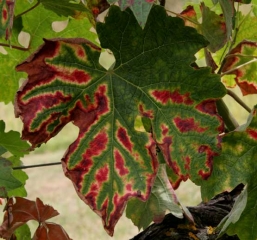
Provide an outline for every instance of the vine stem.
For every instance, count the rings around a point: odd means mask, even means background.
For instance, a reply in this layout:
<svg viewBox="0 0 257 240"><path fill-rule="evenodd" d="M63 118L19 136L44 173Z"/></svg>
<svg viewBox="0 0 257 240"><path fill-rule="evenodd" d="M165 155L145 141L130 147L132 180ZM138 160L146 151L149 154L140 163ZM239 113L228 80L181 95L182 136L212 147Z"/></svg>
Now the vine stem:
<svg viewBox="0 0 257 240"><path fill-rule="evenodd" d="M37 1L37 3L35 5L21 13L14 17L14 19L16 19L20 17L30 11L37 7L40 3L40 1Z"/></svg>
<svg viewBox="0 0 257 240"><path fill-rule="evenodd" d="M236 67L225 72L221 74L221 77L230 73L234 71L247 65L257 61L257 58L255 58L247 62Z"/></svg>
<svg viewBox="0 0 257 240"><path fill-rule="evenodd" d="M230 96L239 104L248 112L251 113L251 108L246 105L234 92L228 89L227 90L227 94Z"/></svg>
<svg viewBox="0 0 257 240"><path fill-rule="evenodd" d="M15 49L22 51L28 51L29 49L30 48L25 48L13 45L6 44L4 43L0 43L0 46L7 47Z"/></svg>
<svg viewBox="0 0 257 240"><path fill-rule="evenodd" d="M59 165L62 163L60 162L55 162L51 163L39 164L34 165L20 166L11 168L14 170L18 170L30 168L43 167L48 166Z"/></svg>
<svg viewBox="0 0 257 240"><path fill-rule="evenodd" d="M179 14L170 10L165 9L166 11L172 14L176 15L176 16L186 20L192 23L193 23L198 26L201 25L201 24L191 19L181 15L182 14Z"/></svg>

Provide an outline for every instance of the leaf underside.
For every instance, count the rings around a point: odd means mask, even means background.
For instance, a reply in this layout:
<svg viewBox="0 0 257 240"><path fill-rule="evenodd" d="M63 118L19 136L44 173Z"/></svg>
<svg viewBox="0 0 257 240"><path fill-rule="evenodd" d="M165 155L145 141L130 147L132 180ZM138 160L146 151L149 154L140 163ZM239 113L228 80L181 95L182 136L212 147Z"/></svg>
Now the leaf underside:
<svg viewBox="0 0 257 240"><path fill-rule="evenodd" d="M112 236L116 222L120 217L129 198L137 197L145 201L148 197L157 171L158 161L156 155L156 144L160 149L166 162L178 176L179 181L190 178L198 184L204 179L208 178L212 170L212 159L220 151L218 134L223 131L222 121L217 114L215 101L225 95L225 90L218 76L211 73L209 67L196 70L189 66L195 59L194 54L208 43L193 28L185 27L181 19L168 17L161 6L153 6L143 31L129 9L123 12L113 5L110 10L105 22L97 24L97 31L102 47L110 49L114 54L116 62L113 68L106 70L99 64L100 48L84 39L63 39L45 40L45 44L25 62L16 67L18 71L27 71L29 78L16 95L16 115L21 117L24 124L23 138L28 140L36 147L52 138L70 121L79 128L79 135L75 142L71 144L62 160L64 172L71 179L78 194L103 220L103 224L108 233ZM134 129L135 120L139 116L150 120L152 132L139 132Z"/></svg>

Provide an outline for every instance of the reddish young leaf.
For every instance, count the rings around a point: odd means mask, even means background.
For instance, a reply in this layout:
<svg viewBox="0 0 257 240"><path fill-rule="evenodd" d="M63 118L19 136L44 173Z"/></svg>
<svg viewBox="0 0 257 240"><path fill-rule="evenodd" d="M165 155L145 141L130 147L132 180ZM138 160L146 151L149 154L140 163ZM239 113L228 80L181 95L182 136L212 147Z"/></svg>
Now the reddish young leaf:
<svg viewBox="0 0 257 240"><path fill-rule="evenodd" d="M41 224L37 229L34 235L32 240L67 240L71 240L68 235L62 227L58 224L46 222L46 223Z"/></svg>
<svg viewBox="0 0 257 240"><path fill-rule="evenodd" d="M244 40L231 50L229 54L226 58L222 67L222 71L224 75L223 80L226 84L227 80L227 76L234 75L235 77L234 79L244 95L253 94L257 94L257 76L256 72L257 66L257 42L253 42L248 40Z"/></svg>
<svg viewBox="0 0 257 240"><path fill-rule="evenodd" d="M114 54L116 62L113 68L105 70L98 62L101 49L86 40L80 39L64 39L46 40L44 45L26 61L16 68L20 71L27 71L29 78L17 94L16 103L16 115L21 117L24 123L23 138L28 139L34 148L55 136L68 122L73 122L79 129L79 135L75 142L71 144L62 160L64 172L71 179L78 194L103 220L103 224L108 233L112 236L116 224L122 213L129 198L134 197L146 200L149 196L157 169L156 144L161 150L167 163L183 181L190 177L195 182L208 178L212 169L212 159L219 151L219 141L218 134L224 129L221 120L217 113L215 102L225 94L225 90L218 76L210 73L210 68L194 69L189 65L195 61L194 54L201 48L207 46L207 41L192 28L185 27L181 19L169 17L161 6L153 7L143 31L129 9L123 12L113 5L104 23L98 23L97 29L102 48L109 48ZM134 125L137 116L147 118L151 124L151 132L136 132Z"/></svg>
<svg viewBox="0 0 257 240"><path fill-rule="evenodd" d="M3 223L0 227L0 235L2 238L9 239L16 229L30 220L35 220L39 222L39 225L43 223L48 219L58 215L59 214L53 207L46 205L45 206L41 200L37 198L36 201L31 201L24 198L17 197L15 198L10 198L7 203L6 206L6 211L4 217Z"/></svg>

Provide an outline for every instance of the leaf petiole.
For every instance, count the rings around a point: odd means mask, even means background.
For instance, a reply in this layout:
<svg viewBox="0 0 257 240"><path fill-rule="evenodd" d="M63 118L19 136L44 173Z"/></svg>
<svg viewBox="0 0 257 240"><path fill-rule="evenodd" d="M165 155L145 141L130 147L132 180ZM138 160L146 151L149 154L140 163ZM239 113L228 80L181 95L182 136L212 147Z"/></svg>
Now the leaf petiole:
<svg viewBox="0 0 257 240"><path fill-rule="evenodd" d="M29 49L30 48L25 48L13 45L6 44L4 43L0 43L0 46L7 47L15 49L22 51L28 51Z"/></svg>
<svg viewBox="0 0 257 240"><path fill-rule="evenodd" d="M14 19L16 19L29 12L38 6L39 6L40 2L41 1L37 1L37 3L35 5L21 13L14 17Z"/></svg>
<svg viewBox="0 0 257 240"><path fill-rule="evenodd" d="M227 94L230 96L239 104L248 112L251 113L251 108L246 105L234 92L228 89L227 90Z"/></svg>
<svg viewBox="0 0 257 240"><path fill-rule="evenodd" d="M59 165L62 163L60 162L55 162L51 163L39 164L34 165L22 166L14 167L11 169L16 170L31 168L42 167L48 166Z"/></svg>

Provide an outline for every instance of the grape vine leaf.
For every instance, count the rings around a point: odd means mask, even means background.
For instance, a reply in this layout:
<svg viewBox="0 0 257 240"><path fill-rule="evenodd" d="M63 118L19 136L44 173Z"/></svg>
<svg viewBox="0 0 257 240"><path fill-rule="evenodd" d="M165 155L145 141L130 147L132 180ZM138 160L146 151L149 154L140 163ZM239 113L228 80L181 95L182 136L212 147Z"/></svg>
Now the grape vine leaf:
<svg viewBox="0 0 257 240"><path fill-rule="evenodd" d="M240 23L240 24L235 41L235 44L239 44L241 42L245 40L256 41L257 41L257 33L255 30L257 26L257 16L252 16L252 14L247 14L246 16L242 15L239 11L239 13L237 13L237 18L239 19Z"/></svg>
<svg viewBox="0 0 257 240"><path fill-rule="evenodd" d="M133 0L135 1L127 0L119 0L118 3L120 7L121 10L123 11L127 8L129 7L132 11L139 24L142 28L144 28L149 14L154 1L152 0ZM116 0L107 0L110 4L113 4L118 1Z"/></svg>
<svg viewBox="0 0 257 240"><path fill-rule="evenodd" d="M7 54L5 55L0 52L0 67L2 74L0 84L0 100L6 104L14 100L15 94L19 86L19 79L27 77L24 73L16 72L15 70L15 66L31 54L37 48L43 43L43 37L47 38L52 37L76 37L80 36L88 38L92 42L96 43L96 34L89 31L92 26L87 18L81 19L70 19L66 28L60 32L53 31L52 27L52 23L56 21L63 21L68 19L65 17L60 17L55 13L46 9L41 4L21 17L14 20L14 27L12 33L11 44L23 48L23 46L19 43L18 38L21 30L30 34L30 40L28 49L23 51L12 48L5 48ZM18 15L26 9L30 8L32 6L26 1L16 1L15 6L15 15ZM22 25L22 29L19 27L15 27L17 25ZM0 39L0 43L6 43L6 42Z"/></svg>
<svg viewBox="0 0 257 240"><path fill-rule="evenodd" d="M257 193L256 189L257 185L257 179L256 177L257 175L255 171L250 177L249 179L250 179L245 190L240 194L242 195L241 200L243 203L240 204L243 206L238 206L237 205L238 209L235 208L235 211L239 211L240 215L240 217L238 213L235 213L235 217L233 220L235 221L230 221L230 219L227 220L224 230L227 234L231 236L236 234L240 239L241 240L255 240L257 237L257 233L256 228L257 224L256 217L257 213L256 209L257 199ZM245 205L245 200L247 200L247 201Z"/></svg>
<svg viewBox="0 0 257 240"><path fill-rule="evenodd" d="M22 186L22 184L18 179L13 176L12 171L12 166L11 162L4 158L0 157L0 197L3 198L8 197L9 190L10 191L16 189Z"/></svg>
<svg viewBox="0 0 257 240"><path fill-rule="evenodd" d="M31 240L31 232L29 226L27 224L23 224L23 225L19 227L15 230L14 235L15 235L17 240Z"/></svg>
<svg viewBox="0 0 257 240"><path fill-rule="evenodd" d="M70 145L62 161L65 174L71 179L78 194L103 220L103 224L107 232L112 236L115 225L120 217L129 198L136 197L147 201L157 170L156 144L160 148L167 163L181 179L186 180L190 177L197 184L211 175L213 158L220 150L219 133L223 131L223 124L217 113L215 102L227 93L218 75L212 74L210 68L194 69L189 65L195 61L194 54L209 43L191 27L185 27L181 19L169 17L161 6L153 6L144 30L139 26L130 9L122 12L117 6L112 6L104 23L97 24L97 31L102 47L110 49L116 58L115 66L106 71L98 62L101 49L84 39L60 39L46 40L37 52L23 63L17 66L17 71L26 71L29 77L17 94L15 106L16 116L20 116L24 124L23 137L32 143L32 147L36 147L53 137L71 120L80 130L77 140ZM147 117L152 122L152 132L139 132L134 129L136 116Z"/></svg>
<svg viewBox="0 0 257 240"><path fill-rule="evenodd" d="M217 14L208 7L202 2L201 5L201 13L202 23L199 23L198 19L197 14L193 6L187 6L187 8L183 11L182 11L180 15L185 18L184 19L186 25L189 26L194 27L200 33L206 37L206 38L209 42L208 48L211 52L215 52L222 48L224 46L228 39L227 35L229 34L227 30L227 28L224 17Z"/></svg>
<svg viewBox="0 0 257 240"><path fill-rule="evenodd" d="M206 7L204 3L201 3L202 18L202 22L201 29L203 34L210 43L208 46L208 48L211 52L215 52L222 48L224 46L228 39L227 37L227 33L226 28L227 30L226 24L224 20L224 17L218 15L207 7Z"/></svg>
<svg viewBox="0 0 257 240"><path fill-rule="evenodd" d="M236 46L232 49L225 59L222 69L223 74L227 74L222 78L224 82L228 81L231 87L231 78L226 80L226 75L231 75L235 75L235 80L237 84L241 90L243 95L253 94L257 94L257 57L256 59L257 53L257 42L249 41L250 40L245 40L241 42Z"/></svg>
<svg viewBox="0 0 257 240"><path fill-rule="evenodd" d="M203 200L207 201L217 194L224 191L229 191L241 183L247 184L249 178L254 172L256 168L257 152L257 107L256 105L251 116L252 120L249 124L242 129L237 131L232 132L225 135L222 140L222 153L218 156L214 157L214 161L213 170L212 174L208 180L203 182L201 188L201 192Z"/></svg>
<svg viewBox="0 0 257 240"><path fill-rule="evenodd" d="M9 199L6 205L6 209L2 225L0 227L0 237L5 239L9 239L14 232L21 226L31 220L36 220L39 224L38 228L37 228L33 238L38 240L41 239L51 240L60 239L66 239L70 240L67 234L61 226L45 221L60 214L52 207L44 204L38 197L35 202L24 198L14 197ZM63 235L67 238L62 238ZM55 238L59 236L61 238Z"/></svg>
<svg viewBox="0 0 257 240"><path fill-rule="evenodd" d="M19 157L23 157L28 151L30 147L30 145L25 141L20 139L20 133L15 131L13 131L5 132L5 122L2 120L0 120L0 146L4 149L8 151L13 155Z"/></svg>
<svg viewBox="0 0 257 240"><path fill-rule="evenodd" d="M172 187L167 175L166 170L166 164L160 164L156 178L152 188L151 193L147 201L143 202L135 198L131 199L128 203L126 210L126 216L131 219L135 226L137 226L140 231L141 228L145 229L153 221L156 223L160 223L163 219L167 209L175 216L179 218L183 218L183 212L179 205L175 192Z"/></svg>

